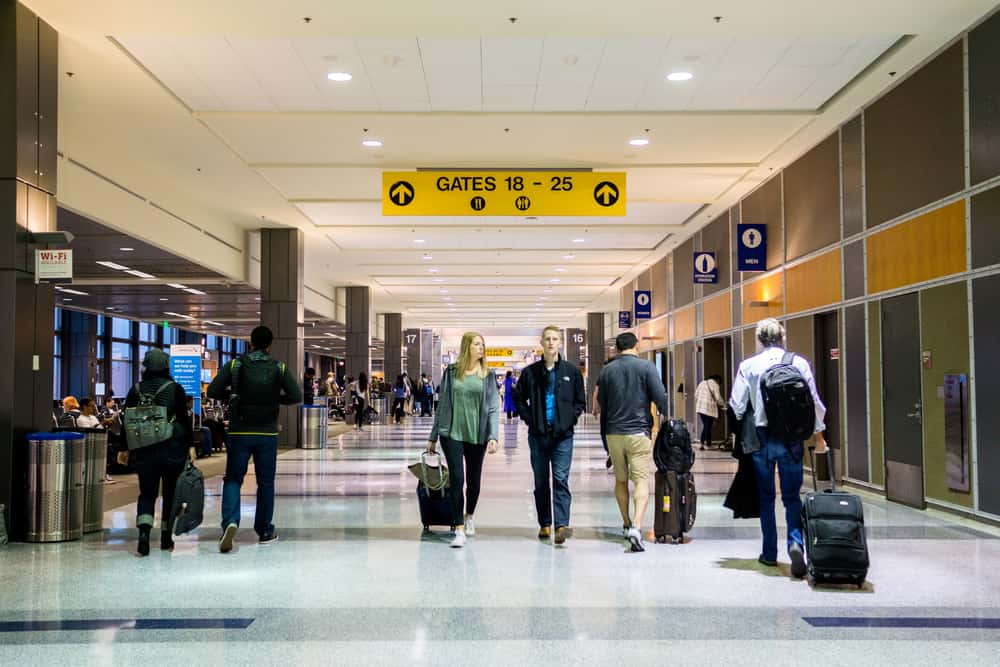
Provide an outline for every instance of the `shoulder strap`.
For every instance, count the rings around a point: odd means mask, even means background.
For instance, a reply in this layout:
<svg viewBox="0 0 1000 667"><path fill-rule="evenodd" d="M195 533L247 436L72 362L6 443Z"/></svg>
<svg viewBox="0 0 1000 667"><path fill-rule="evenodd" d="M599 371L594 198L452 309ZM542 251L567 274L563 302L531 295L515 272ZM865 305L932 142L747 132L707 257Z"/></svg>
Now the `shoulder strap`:
<svg viewBox="0 0 1000 667"><path fill-rule="evenodd" d="M154 399L168 387L172 386L175 383L172 381L168 381L159 387L152 396L153 400Z"/></svg>
<svg viewBox="0 0 1000 667"><path fill-rule="evenodd" d="M142 396L142 395L140 383L137 382L134 386L133 388L137 395L141 400Z"/></svg>
<svg viewBox="0 0 1000 667"><path fill-rule="evenodd" d="M786 351L782 357L781 364L786 365L792 365L795 356L794 352Z"/></svg>

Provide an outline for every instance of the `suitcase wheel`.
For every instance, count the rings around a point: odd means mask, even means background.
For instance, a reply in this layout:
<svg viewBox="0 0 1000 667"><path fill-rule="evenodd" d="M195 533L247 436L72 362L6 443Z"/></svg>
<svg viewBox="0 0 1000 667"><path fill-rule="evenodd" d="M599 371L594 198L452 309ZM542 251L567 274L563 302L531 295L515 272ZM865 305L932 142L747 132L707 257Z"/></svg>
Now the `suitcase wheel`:
<svg viewBox="0 0 1000 667"><path fill-rule="evenodd" d="M661 544L665 544L666 542L666 536L664 535L657 535L656 538L656 542Z"/></svg>

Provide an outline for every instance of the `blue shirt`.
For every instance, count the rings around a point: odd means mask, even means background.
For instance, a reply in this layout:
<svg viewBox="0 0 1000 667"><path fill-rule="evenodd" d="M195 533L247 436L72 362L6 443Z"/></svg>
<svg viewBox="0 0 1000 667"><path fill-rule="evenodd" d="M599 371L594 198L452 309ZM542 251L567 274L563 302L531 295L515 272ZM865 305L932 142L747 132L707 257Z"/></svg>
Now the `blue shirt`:
<svg viewBox="0 0 1000 667"><path fill-rule="evenodd" d="M546 422L550 425L555 422L556 414L556 365L548 372L548 382L546 392Z"/></svg>

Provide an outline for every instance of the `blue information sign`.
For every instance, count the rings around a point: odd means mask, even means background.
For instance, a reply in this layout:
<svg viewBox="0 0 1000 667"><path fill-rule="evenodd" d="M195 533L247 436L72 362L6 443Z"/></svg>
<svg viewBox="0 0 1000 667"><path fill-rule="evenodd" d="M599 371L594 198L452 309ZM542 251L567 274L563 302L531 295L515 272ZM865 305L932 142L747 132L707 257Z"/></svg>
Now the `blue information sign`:
<svg viewBox="0 0 1000 667"><path fill-rule="evenodd" d="M718 284L718 269L715 252L703 251L696 251L694 254L694 267L693 280L695 284Z"/></svg>
<svg viewBox="0 0 1000 667"><path fill-rule="evenodd" d="M631 311L624 310L626 311L619 311L619 322L618 327L621 329L628 329L632 327L632 315Z"/></svg>
<svg viewBox="0 0 1000 667"><path fill-rule="evenodd" d="M634 295L634 308L635 320L647 319L651 318L651 290L635 290Z"/></svg>
<svg viewBox="0 0 1000 667"><path fill-rule="evenodd" d="M170 370L171 376L184 390L187 395L194 398L194 415L200 415L201 377L202 364L201 347L197 345L171 345L170 350Z"/></svg>
<svg viewBox="0 0 1000 667"><path fill-rule="evenodd" d="M738 256L738 271L767 271L767 251L766 224L739 224L737 232Z"/></svg>

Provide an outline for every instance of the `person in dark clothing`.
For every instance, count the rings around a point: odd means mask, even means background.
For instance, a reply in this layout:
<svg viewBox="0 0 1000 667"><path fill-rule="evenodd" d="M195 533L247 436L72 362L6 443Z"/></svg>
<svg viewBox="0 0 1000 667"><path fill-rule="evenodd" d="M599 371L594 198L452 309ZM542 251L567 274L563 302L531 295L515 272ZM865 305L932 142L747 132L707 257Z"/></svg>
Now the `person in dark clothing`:
<svg viewBox="0 0 1000 667"><path fill-rule="evenodd" d="M517 412L514 387L516 383L512 371L508 370L503 381L503 409L508 420L513 419Z"/></svg>
<svg viewBox="0 0 1000 667"><path fill-rule="evenodd" d="M419 394L421 409L420 416L432 416L431 405L433 401L434 389L432 384L424 372L422 373L419 385Z"/></svg>
<svg viewBox="0 0 1000 667"><path fill-rule="evenodd" d="M569 488L569 476L572 459L574 426L586 407L586 393L582 375L576 366L565 361L558 352L562 347L562 330L550 325L543 330L541 340L543 358L527 367L522 373L516 387L512 391L518 415L529 426L529 443L535 488L534 493L539 530L538 539L550 538L554 508L555 544L563 544L571 534L569 524L571 496Z"/></svg>
<svg viewBox="0 0 1000 667"><path fill-rule="evenodd" d="M315 369L311 367L306 369L303 383L302 402L306 405L312 405L315 397Z"/></svg>
<svg viewBox="0 0 1000 667"><path fill-rule="evenodd" d="M139 480L139 491L136 522L139 532L137 551L140 556L148 556L150 536L154 521L155 503L162 484L161 529L161 550L171 550L175 547L171 536L173 499L176 483L187 458L194 458L191 423L186 406L186 394L182 387L173 381L169 373L169 356L160 349L150 349L143 359L144 372L140 383L130 389L123 404L127 414L129 408L139 406L143 397L152 397L152 404L165 407L168 419L173 422L174 437L159 443L138 448L119 453L118 462L124 465L130 463L136 470ZM126 429L124 434L127 445L129 435Z"/></svg>
<svg viewBox="0 0 1000 667"><path fill-rule="evenodd" d="M366 372L363 371L358 374L358 379L349 385L350 395L353 407L357 430L362 430L364 421L364 413L369 403L370 389Z"/></svg>
<svg viewBox="0 0 1000 667"><path fill-rule="evenodd" d="M280 406L300 403L303 397L295 378L285 365L273 359L268 353L274 336L268 327L260 326L251 331L251 353L224 366L210 384L207 393L210 398L229 401L231 415L222 501L222 521L223 535L219 543L220 552L227 553L232 550L240 519L240 492L251 457L254 462L257 485L257 497L254 526L261 544L271 544L279 538L273 522L276 462L279 430L278 421Z"/></svg>
<svg viewBox="0 0 1000 667"><path fill-rule="evenodd" d="M406 381L403 375L398 375L392 389L393 398L392 413L396 424L400 424L406 412L406 404L409 393Z"/></svg>

